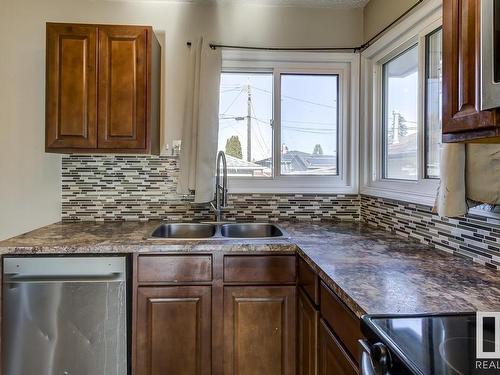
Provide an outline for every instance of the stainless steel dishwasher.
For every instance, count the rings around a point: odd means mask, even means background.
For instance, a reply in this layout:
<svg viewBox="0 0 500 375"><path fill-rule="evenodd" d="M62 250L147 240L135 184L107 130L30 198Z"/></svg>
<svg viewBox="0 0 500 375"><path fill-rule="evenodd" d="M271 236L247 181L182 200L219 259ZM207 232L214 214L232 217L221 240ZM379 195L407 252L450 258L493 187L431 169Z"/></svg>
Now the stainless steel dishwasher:
<svg viewBox="0 0 500 375"><path fill-rule="evenodd" d="M3 278L3 375L127 375L127 310L126 257L17 257L4 259Z"/></svg>

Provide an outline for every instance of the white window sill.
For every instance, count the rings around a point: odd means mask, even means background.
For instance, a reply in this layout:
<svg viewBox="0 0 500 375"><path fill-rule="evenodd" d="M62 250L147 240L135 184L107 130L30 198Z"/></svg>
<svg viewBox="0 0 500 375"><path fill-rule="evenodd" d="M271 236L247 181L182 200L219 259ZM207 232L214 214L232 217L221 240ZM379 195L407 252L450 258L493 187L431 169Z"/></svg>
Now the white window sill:
<svg viewBox="0 0 500 375"><path fill-rule="evenodd" d="M360 194L391 199L434 207L439 181L437 180L427 180L419 182L403 182L381 181L374 182L372 185L366 186L362 186L360 190Z"/></svg>

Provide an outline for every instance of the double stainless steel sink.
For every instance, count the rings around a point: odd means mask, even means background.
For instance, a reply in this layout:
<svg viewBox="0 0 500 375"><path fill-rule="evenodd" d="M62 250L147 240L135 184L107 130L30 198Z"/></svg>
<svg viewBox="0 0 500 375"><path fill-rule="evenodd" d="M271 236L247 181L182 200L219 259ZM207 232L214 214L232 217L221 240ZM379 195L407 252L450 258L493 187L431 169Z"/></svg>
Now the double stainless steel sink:
<svg viewBox="0 0 500 375"><path fill-rule="evenodd" d="M276 225L267 223L163 223L154 230L150 238L157 239L200 239L247 238L251 239L285 237L285 232Z"/></svg>

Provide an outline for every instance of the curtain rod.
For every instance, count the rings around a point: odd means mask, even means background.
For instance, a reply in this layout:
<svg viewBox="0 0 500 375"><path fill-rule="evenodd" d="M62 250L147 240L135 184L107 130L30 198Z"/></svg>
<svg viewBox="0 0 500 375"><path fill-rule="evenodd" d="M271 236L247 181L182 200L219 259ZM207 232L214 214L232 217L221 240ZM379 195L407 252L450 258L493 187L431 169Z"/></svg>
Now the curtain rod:
<svg viewBox="0 0 500 375"><path fill-rule="evenodd" d="M425 0L418 0L415 4L380 31L371 38L368 41L357 47L315 47L297 48L275 47L264 47L244 46L240 46L209 43L209 47L214 50L218 48L234 49L253 50L280 51L343 51L362 52L366 49L376 40L389 29L410 13ZM189 40L186 45L191 46L192 44Z"/></svg>
<svg viewBox="0 0 500 375"><path fill-rule="evenodd" d="M285 47L265 47L243 46L228 45L218 44L209 44L209 47L214 50L218 48L233 49L256 50L279 51L355 51L358 47L307 47L303 48L297 47L293 47L289 48Z"/></svg>

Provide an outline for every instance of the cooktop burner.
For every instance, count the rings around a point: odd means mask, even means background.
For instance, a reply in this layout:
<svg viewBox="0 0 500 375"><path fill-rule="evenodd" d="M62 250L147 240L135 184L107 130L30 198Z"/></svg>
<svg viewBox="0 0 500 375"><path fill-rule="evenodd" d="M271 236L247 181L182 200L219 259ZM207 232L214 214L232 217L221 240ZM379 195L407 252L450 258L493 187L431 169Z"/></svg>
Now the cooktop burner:
<svg viewBox="0 0 500 375"><path fill-rule="evenodd" d="M366 316L363 320L364 324L373 334L371 339L367 336L372 344L377 340L387 346L392 356L405 364L410 373L418 374L469 375L500 374L500 360L491 359L485 360L477 359L476 352L476 313L468 314L426 315L414 316ZM494 340L495 332L494 322L490 323L485 321L483 329L483 349L494 348L495 344Z"/></svg>

